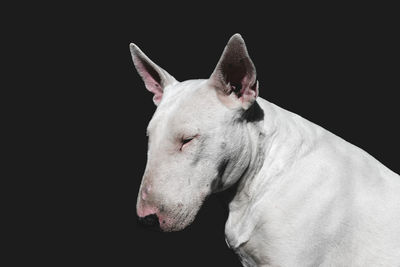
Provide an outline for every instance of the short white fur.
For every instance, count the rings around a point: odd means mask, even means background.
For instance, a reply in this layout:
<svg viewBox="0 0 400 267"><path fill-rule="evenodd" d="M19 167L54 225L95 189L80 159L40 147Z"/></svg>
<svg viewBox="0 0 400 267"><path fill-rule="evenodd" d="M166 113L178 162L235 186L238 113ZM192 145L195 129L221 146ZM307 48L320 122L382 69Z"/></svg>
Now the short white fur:
<svg viewBox="0 0 400 267"><path fill-rule="evenodd" d="M229 214L225 230L227 244L238 253L244 266L400 266L400 177L366 152L324 129L259 97L255 69L240 34L236 34L230 40L215 70L209 79L179 82L165 71L150 61L136 45L131 44L132 58L148 89L159 94L155 101L158 107L148 127L149 143L148 160L137 202L138 215L147 215L145 210L156 212L160 218L160 227L166 231L181 230L193 221L205 198L211 193L226 189L238 182L238 191L229 206ZM183 138L193 138L187 145L182 146Z"/></svg>

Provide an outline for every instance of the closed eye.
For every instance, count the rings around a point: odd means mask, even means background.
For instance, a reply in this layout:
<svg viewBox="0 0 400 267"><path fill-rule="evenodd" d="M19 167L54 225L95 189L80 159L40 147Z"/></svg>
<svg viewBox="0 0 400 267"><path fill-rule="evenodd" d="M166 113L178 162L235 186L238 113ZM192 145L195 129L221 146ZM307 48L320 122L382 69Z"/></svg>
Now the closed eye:
<svg viewBox="0 0 400 267"><path fill-rule="evenodd" d="M180 150L181 150L185 147L189 145L191 142L196 136L192 137L186 138L182 138L181 143L181 145Z"/></svg>
<svg viewBox="0 0 400 267"><path fill-rule="evenodd" d="M182 145L184 145L188 143L193 140L193 138L189 138L187 139L183 139L182 141Z"/></svg>

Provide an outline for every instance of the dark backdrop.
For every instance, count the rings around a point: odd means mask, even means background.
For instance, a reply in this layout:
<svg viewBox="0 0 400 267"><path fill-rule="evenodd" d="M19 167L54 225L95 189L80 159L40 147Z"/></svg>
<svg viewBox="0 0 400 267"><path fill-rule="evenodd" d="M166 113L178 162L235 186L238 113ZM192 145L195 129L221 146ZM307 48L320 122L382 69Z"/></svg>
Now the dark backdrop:
<svg viewBox="0 0 400 267"><path fill-rule="evenodd" d="M60 94L53 104L62 106L62 118L67 124L62 129L66 160L60 171L67 176L59 192L63 193L60 217L63 226L55 229L50 244L53 263L66 262L88 266L101 264L114 266L241 266L235 254L227 248L224 239L224 224L228 215L223 196L213 196L204 205L193 224L182 232L163 234L142 229L136 222L135 206L138 190L146 162L147 140L145 134L146 127L155 109L152 98L134 69L129 50L129 43L134 42L154 61L180 80L195 78L207 78L213 70L226 43L232 34L241 32L256 67L260 86L260 96L286 109L296 113L327 129L367 151L392 170L400 172L396 153L399 147L398 112L398 61L395 57L394 35L398 33L393 24L388 8L381 6L289 6L275 7L268 4L263 7L230 5L221 9L197 3L181 11L155 3L141 6L134 3L130 5L98 4L57 7L50 17L59 22L49 34L51 42L45 44L58 63L52 67L53 86ZM42 21L44 25L53 24L51 20Z"/></svg>

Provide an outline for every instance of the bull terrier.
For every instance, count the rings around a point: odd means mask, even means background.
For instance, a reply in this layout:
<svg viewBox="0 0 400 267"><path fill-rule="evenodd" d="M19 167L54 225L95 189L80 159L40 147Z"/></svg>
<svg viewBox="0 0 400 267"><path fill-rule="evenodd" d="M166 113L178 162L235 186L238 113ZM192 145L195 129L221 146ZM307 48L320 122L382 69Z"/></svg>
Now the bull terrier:
<svg viewBox="0 0 400 267"><path fill-rule="evenodd" d="M134 64L147 89L154 94L153 100L157 108L147 128L147 134L149 139L147 163L137 200L137 214L145 224L153 224L165 231L178 231L191 224L207 195L236 186L236 193L229 205L229 214L225 229L226 242L239 256L243 266L400 266L400 177L366 152L317 125L299 116L258 97L259 84L256 78L256 70L241 35L235 34L230 38L214 71L208 79L189 80L180 82L152 61L134 44L129 44Z"/></svg>

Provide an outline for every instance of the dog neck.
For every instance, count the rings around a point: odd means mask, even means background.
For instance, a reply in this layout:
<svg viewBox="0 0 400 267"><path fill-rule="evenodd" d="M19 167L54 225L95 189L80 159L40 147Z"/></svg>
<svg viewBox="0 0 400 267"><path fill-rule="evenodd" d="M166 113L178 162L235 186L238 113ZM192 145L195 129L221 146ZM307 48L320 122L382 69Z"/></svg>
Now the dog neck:
<svg viewBox="0 0 400 267"><path fill-rule="evenodd" d="M230 216L236 216L242 219L233 219L238 225L229 225L229 218L227 224L226 234L232 248L234 248L247 241L255 225L251 226L248 222L257 222L257 219L247 220L247 216L256 217L258 213L253 211L261 201L259 200L268 198L268 194L278 188L285 174L297 160L306 154L311 150L319 132L319 130L317 126L295 114L280 108L277 106L262 99L257 100L257 101L264 114L264 118L260 121L248 122L248 129L249 141L246 145L251 148L250 160L246 170L238 181L237 188L234 196L229 205Z"/></svg>

